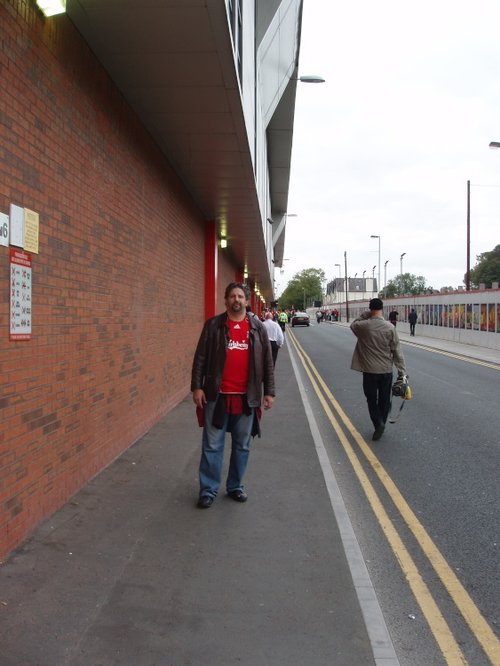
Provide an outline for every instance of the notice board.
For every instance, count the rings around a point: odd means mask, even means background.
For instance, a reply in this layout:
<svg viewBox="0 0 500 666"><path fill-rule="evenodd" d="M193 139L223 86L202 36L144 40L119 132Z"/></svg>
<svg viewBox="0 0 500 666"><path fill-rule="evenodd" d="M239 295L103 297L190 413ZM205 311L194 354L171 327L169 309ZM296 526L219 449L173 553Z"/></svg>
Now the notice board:
<svg viewBox="0 0 500 666"><path fill-rule="evenodd" d="M32 261L31 254L11 247L10 252L10 340L31 340L32 316Z"/></svg>

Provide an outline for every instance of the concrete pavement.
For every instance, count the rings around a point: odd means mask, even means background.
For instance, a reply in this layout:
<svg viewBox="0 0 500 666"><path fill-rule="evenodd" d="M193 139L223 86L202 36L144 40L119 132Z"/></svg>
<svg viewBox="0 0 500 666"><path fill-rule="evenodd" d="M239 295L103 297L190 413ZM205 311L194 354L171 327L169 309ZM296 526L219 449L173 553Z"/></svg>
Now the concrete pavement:
<svg viewBox="0 0 500 666"><path fill-rule="evenodd" d="M263 416L263 437L254 441L246 483L250 501L241 505L221 494L209 510L196 509L197 473L201 435L190 396L44 524L0 568L1 666L216 666L319 665L356 666L374 664L373 648L362 613L290 360L285 346L278 357L277 374L278 398L273 409Z"/></svg>

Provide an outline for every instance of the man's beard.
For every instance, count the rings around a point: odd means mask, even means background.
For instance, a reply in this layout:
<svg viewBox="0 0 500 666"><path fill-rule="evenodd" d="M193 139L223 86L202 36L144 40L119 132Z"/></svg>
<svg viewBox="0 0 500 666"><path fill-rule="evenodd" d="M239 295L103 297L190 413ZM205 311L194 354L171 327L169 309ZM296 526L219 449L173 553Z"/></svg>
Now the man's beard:
<svg viewBox="0 0 500 666"><path fill-rule="evenodd" d="M232 304L231 302L230 309L234 312L241 312L244 306L239 302L233 302Z"/></svg>

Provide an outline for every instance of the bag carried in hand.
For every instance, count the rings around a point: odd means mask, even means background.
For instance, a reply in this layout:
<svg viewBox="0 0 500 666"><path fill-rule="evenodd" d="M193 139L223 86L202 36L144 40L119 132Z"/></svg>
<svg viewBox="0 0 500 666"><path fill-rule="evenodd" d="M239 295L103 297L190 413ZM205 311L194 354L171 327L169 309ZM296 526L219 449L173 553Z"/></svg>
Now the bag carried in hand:
<svg viewBox="0 0 500 666"><path fill-rule="evenodd" d="M406 400L410 400L412 396L411 388L408 383L408 376L404 375L402 376L398 376L392 387L392 395L396 397L400 397Z"/></svg>
<svg viewBox="0 0 500 666"><path fill-rule="evenodd" d="M408 383L408 375L400 375L394 383L392 387L392 397L401 397L403 401L398 411L395 415L391 412L389 419L389 423L395 423L399 417L406 401L411 400L412 396L412 392L410 387Z"/></svg>

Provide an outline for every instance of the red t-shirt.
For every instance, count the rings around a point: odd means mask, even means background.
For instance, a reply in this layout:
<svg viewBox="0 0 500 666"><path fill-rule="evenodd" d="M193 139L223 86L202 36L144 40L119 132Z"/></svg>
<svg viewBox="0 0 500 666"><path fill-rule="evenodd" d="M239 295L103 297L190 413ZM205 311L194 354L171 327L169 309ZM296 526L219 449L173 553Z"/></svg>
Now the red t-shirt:
<svg viewBox="0 0 500 666"><path fill-rule="evenodd" d="M247 317L242 321L233 321L228 318L227 322L229 330L229 341L227 349L226 358L220 389L220 393L231 393L244 394L247 390L250 358L249 335L249 322Z"/></svg>

